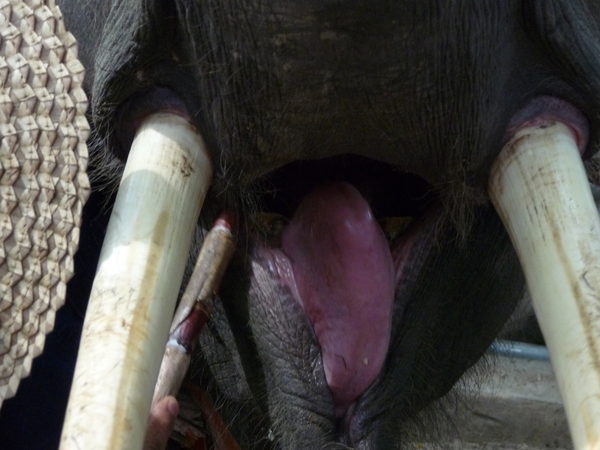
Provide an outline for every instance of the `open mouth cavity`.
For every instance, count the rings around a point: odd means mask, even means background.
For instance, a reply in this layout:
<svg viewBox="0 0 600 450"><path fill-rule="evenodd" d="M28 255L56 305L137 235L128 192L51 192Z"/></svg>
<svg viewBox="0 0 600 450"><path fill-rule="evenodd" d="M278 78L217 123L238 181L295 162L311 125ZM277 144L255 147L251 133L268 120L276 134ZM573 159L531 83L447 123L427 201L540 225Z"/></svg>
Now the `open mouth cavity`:
<svg viewBox="0 0 600 450"><path fill-rule="evenodd" d="M281 283L286 286L307 315L321 349L325 376L334 401L336 416L341 417L378 376L384 364L390 340L392 312L397 284L401 282L401 274L420 229L414 218L421 217L436 199L429 184L418 176L401 172L387 165L354 155L344 155L324 160L293 163L272 174L265 182L271 187L263 199L266 210L278 215L275 234L260 250L276 269Z"/></svg>

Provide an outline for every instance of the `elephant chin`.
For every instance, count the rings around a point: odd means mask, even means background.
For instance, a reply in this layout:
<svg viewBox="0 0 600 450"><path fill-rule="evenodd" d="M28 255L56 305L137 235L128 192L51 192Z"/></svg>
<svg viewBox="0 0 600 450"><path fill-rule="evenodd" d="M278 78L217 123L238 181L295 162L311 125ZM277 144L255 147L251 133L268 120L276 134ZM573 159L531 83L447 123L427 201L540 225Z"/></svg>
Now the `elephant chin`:
<svg viewBox="0 0 600 450"><path fill-rule="evenodd" d="M495 161L489 182L489 194L512 240L524 271L536 314L547 344L564 402L575 448L598 448L600 441L600 358L599 348L600 326L598 303L600 288L600 221L579 152L584 146L571 127L553 120L542 120L516 132Z"/></svg>
<svg viewBox="0 0 600 450"><path fill-rule="evenodd" d="M192 237L206 193L212 179L212 165L202 138L188 122L178 115L159 113L149 116L139 127L129 155L107 231L86 315L74 378L60 448L89 448L126 449L142 447L152 396Z"/></svg>

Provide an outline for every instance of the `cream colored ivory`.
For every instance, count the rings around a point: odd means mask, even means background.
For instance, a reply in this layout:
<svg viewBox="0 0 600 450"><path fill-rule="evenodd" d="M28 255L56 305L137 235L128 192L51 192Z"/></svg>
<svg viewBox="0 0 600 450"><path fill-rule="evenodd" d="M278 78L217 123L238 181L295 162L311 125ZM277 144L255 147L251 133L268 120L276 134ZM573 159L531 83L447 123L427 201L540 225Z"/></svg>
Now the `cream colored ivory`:
<svg viewBox="0 0 600 450"><path fill-rule="evenodd" d="M536 312L547 344L563 398L575 449L600 449L600 222L577 146L570 130L563 124L557 123L550 126L522 130L506 145L494 164L490 180L489 194L514 244L523 268Z"/></svg>
<svg viewBox="0 0 600 450"><path fill-rule="evenodd" d="M108 228L86 316L76 369L61 441L61 449L112 450L134 450L142 448L152 396L187 258L192 235L212 176L212 166L202 138L183 118L170 114L153 114L142 124L133 142Z"/></svg>

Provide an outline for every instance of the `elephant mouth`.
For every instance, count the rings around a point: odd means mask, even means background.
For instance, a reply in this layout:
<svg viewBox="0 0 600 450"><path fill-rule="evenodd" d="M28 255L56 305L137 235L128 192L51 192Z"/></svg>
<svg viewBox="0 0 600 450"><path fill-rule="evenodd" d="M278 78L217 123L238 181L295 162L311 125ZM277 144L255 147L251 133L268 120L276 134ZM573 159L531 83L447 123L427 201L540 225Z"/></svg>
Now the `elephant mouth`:
<svg viewBox="0 0 600 450"><path fill-rule="evenodd" d="M393 326L392 318L399 310L401 314L411 299L401 295L404 281L419 271L419 257L414 250L431 239L442 214L439 198L433 186L417 175L403 172L392 166L355 155L343 155L319 161L299 161L283 167L262 180L268 193L263 196L263 205L270 215L276 214L274 230L258 245L258 253L304 311L320 348L324 372L337 418L345 417L346 424L356 412L360 398L377 379L386 363ZM522 130L537 127L544 129L557 122L565 123L579 152L584 153L588 138L587 122L578 110L569 104L553 97L538 97L517 112L508 127L506 141L510 140Z"/></svg>
<svg viewBox="0 0 600 450"><path fill-rule="evenodd" d="M341 155L318 161L303 161L292 163L267 176L262 183L271 187L261 201L266 210L267 227L259 218L254 225L254 229L267 230L267 239L261 239L257 250L260 257L268 261L282 286L286 287L292 297L304 310L320 348L325 377L332 396L336 417L342 417L379 375L385 362L390 341L393 311L404 308L406 300L397 294L409 267L416 264L411 256L415 245L428 234L433 216L438 216L437 197L431 185L417 175L406 173L389 165L355 155Z"/></svg>

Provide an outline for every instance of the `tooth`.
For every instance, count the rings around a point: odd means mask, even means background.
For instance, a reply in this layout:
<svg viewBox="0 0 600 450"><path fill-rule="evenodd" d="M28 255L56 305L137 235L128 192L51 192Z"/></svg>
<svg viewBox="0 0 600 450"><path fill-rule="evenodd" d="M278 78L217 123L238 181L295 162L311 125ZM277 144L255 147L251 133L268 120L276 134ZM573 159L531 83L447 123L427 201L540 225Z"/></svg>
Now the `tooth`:
<svg viewBox="0 0 600 450"><path fill-rule="evenodd" d="M61 449L138 449L142 447L151 400L193 233L212 175L212 166L203 140L188 122L176 115L159 113L149 117L139 129L132 145L106 235L87 311L69 403L61 440Z"/></svg>
<svg viewBox="0 0 600 450"><path fill-rule="evenodd" d="M388 241L393 241L403 234L408 228L414 219L413 217L407 216L403 216L399 217L387 217L380 220L380 224L385 234Z"/></svg>
<svg viewBox="0 0 600 450"><path fill-rule="evenodd" d="M516 248L531 293L535 311L545 338L562 395L572 436L576 449L596 449L600 447L600 221L576 143L570 130L563 124L557 123L552 125L520 130L504 148L493 166L489 186L490 196Z"/></svg>
<svg viewBox="0 0 600 450"><path fill-rule="evenodd" d="M283 229L288 225L288 220L283 216L276 213L263 212L259 212L254 215L254 224L255 228L269 238L273 238L281 236Z"/></svg>

